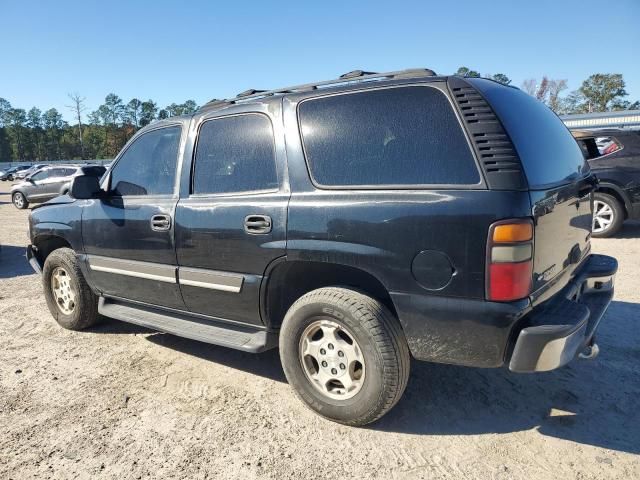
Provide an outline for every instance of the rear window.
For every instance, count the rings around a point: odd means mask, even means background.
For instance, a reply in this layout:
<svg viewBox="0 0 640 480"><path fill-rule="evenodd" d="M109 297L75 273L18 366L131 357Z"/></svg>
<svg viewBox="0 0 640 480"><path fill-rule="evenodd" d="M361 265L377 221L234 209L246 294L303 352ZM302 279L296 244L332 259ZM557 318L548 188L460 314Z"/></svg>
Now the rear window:
<svg viewBox="0 0 640 480"><path fill-rule="evenodd" d="M555 184L567 183L588 172L588 167L581 149L571 134L557 115L542 103L533 97L516 88L505 87L495 82L483 79L468 79L486 98L502 122L516 148L523 165L529 186L533 189Z"/></svg>
<svg viewBox="0 0 640 480"><path fill-rule="evenodd" d="M475 185L480 183L480 176L470 148L449 102L443 93L434 88L413 86L349 93L311 99L301 102L298 108L299 122L307 161L313 181L322 186L351 187L430 185Z"/></svg>

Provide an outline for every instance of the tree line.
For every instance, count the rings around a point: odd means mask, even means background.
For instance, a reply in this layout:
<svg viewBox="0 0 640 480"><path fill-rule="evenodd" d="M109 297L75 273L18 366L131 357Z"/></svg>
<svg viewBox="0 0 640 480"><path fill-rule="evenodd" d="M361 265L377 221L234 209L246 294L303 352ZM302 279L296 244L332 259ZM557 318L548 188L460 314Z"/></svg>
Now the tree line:
<svg viewBox="0 0 640 480"><path fill-rule="evenodd" d="M563 92L568 88L567 79L551 79L544 75L540 80L532 78L524 80L520 88L530 95L543 102L559 115L626 110L640 109L640 101L631 102L627 98L626 85L622 74L610 74L596 73L584 80L579 88L563 96ZM461 66L457 71L457 75L468 77L481 77L480 72ZM513 82L503 73L483 75L508 86Z"/></svg>
<svg viewBox="0 0 640 480"><path fill-rule="evenodd" d="M86 115L85 99L78 94L69 94L69 110L74 118L71 123L64 120L61 113L54 108L42 112L39 108L33 107L27 111L21 108L14 108L7 99L0 98L0 161L49 161L63 159L98 159L113 158L136 131L155 120L186 114L193 114L199 108L195 101L188 100L181 104L173 103L159 110L157 103L150 99L145 101L134 98L126 103L116 94L110 93L96 110ZM625 89L625 82L622 75L597 73L584 80L577 90L564 94L567 89L567 79L551 79L544 75L541 79L526 79L519 88L547 105L558 114L601 112L640 108L640 101L631 102ZM512 85L512 80L503 73L483 75L506 85ZM479 72L463 66L456 71L457 75L468 77L482 77Z"/></svg>
<svg viewBox="0 0 640 480"><path fill-rule="evenodd" d="M157 119L163 119L179 115L195 113L199 107L193 99L180 104L173 103L160 110L154 100L141 101L135 97L126 103L117 95L112 93L106 96L104 103L95 110L86 115L85 99L78 94L69 94L69 103L68 108L72 115L73 121L68 123L57 109L51 108L43 112L36 106L27 111L21 108L14 108L8 100L0 97L0 161L53 161L63 159L106 159L113 158L136 131Z"/></svg>

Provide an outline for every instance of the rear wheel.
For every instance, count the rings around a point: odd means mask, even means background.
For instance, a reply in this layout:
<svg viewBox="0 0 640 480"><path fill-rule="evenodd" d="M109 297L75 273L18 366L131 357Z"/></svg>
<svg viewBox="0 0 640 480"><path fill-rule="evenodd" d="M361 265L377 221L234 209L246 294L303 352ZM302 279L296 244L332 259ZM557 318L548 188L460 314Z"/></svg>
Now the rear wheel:
<svg viewBox="0 0 640 480"><path fill-rule="evenodd" d="M46 301L51 314L62 327L72 330L81 330L89 327L97 323L99 319L98 310L98 298L88 286L80 269L75 253L69 248L61 248L52 252L46 259L43 270L43 281Z"/></svg>
<svg viewBox="0 0 640 480"><path fill-rule="evenodd" d="M624 213L622 207L616 198L610 195L597 191L594 195L593 220L592 233L593 237L600 238L610 237L619 231L624 220Z"/></svg>
<svg viewBox="0 0 640 480"><path fill-rule="evenodd" d="M364 425L379 419L398 402L404 392L409 376L410 356L405 338L398 322L387 308L378 301L358 292L344 288L330 287L309 292L295 302L285 316L280 335L280 353L286 377L300 399L315 412L329 419L348 425Z"/></svg>
<svg viewBox="0 0 640 480"><path fill-rule="evenodd" d="M15 207L19 209L24 209L28 207L28 202L26 198L23 193L19 192L15 192L12 196L12 201Z"/></svg>

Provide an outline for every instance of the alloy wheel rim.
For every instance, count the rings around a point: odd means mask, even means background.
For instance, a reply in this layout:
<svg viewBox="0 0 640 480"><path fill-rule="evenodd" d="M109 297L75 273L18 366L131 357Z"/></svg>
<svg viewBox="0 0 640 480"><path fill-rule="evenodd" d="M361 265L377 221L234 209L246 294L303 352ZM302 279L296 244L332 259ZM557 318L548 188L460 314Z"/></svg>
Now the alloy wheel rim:
<svg viewBox="0 0 640 480"><path fill-rule="evenodd" d="M22 195L18 193L14 197L14 203L17 207L22 208L24 204L24 199Z"/></svg>
<svg viewBox="0 0 640 480"><path fill-rule="evenodd" d="M595 233L599 233L604 231L608 229L613 223L615 216L613 209L610 205L600 200L594 200L594 210L592 231Z"/></svg>
<svg viewBox="0 0 640 480"><path fill-rule="evenodd" d="M354 397L363 387L365 376L365 364L363 352L352 334L340 324L328 319L322 319L313 322L305 328L299 343L299 358L307 379L316 390L331 399L344 400Z"/></svg>
<svg viewBox="0 0 640 480"><path fill-rule="evenodd" d="M76 293L73 287L70 276L64 268L60 267L56 267L52 273L51 278L51 289L56 304L58 308L63 314L68 315L74 311L76 304Z"/></svg>

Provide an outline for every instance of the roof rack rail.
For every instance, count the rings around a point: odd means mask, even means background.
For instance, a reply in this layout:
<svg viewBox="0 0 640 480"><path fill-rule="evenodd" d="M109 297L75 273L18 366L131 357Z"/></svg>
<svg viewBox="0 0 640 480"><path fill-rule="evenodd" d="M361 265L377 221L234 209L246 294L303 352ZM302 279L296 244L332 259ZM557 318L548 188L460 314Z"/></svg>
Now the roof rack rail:
<svg viewBox="0 0 640 480"><path fill-rule="evenodd" d="M253 95L259 93L263 93L267 91L265 90L259 90L253 89L249 89L247 90L242 92L236 95L236 98L241 98Z"/></svg>
<svg viewBox="0 0 640 480"><path fill-rule="evenodd" d="M360 77L366 75L373 75L378 73L376 72L369 72L361 70L354 70L341 75L340 75L339 79L347 79Z"/></svg>
<svg viewBox="0 0 640 480"><path fill-rule="evenodd" d="M341 75L339 78L331 80L311 83L271 90L258 90L250 89L240 93L233 99L229 99L221 100L215 99L207 103L200 108L200 111L220 108L240 102L287 93L302 92L315 90L321 87L326 87L355 82L378 80L383 80L435 76L436 74L433 70L425 68L414 68L402 70L382 73L378 73L360 70L354 70Z"/></svg>

